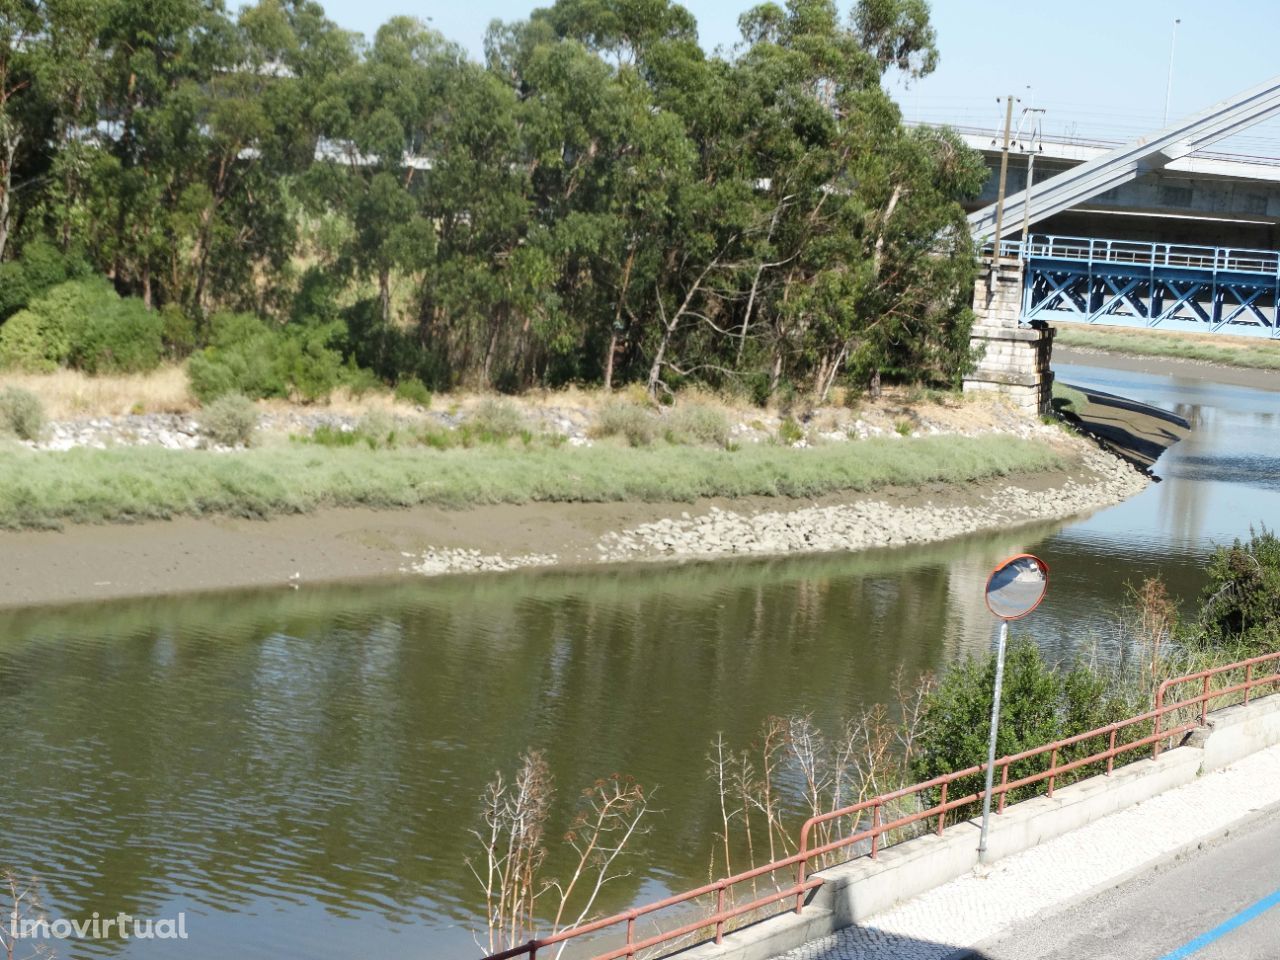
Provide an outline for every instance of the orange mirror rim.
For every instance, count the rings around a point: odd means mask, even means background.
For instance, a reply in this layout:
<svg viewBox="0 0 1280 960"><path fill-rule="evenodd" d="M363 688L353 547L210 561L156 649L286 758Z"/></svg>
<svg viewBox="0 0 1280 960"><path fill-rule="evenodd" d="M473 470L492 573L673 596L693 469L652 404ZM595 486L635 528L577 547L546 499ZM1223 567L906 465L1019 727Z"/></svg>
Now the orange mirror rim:
<svg viewBox="0 0 1280 960"><path fill-rule="evenodd" d="M1049 566L1037 556L1027 553L1020 553L1011 556L1002 561L993 568L987 579L984 589L984 600L990 612L998 618L1007 621L1017 620L1028 616L1039 606L1047 592L1049 577ZM1021 559L1031 559L1040 567L1044 576L1044 589L1034 605L1024 612L1014 617L1003 616L992 609L989 598L991 582L997 572L1014 562Z"/></svg>

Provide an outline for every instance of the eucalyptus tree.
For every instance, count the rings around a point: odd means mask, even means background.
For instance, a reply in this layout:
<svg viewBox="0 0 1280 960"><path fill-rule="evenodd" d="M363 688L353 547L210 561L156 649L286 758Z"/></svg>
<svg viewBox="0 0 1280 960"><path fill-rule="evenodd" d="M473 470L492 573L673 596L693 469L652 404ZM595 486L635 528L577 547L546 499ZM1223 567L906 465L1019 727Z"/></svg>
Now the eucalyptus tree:
<svg viewBox="0 0 1280 960"><path fill-rule="evenodd" d="M750 283L736 328L738 360L750 363L753 341L766 361L770 393L785 378L805 380L822 396L848 368L858 384L886 369L915 374L926 357L935 365L929 372L952 375L965 354L964 276L972 261L958 199L981 186L982 170L974 155L952 138L906 134L897 108L882 87L882 76L890 68L922 76L936 60L931 29L919 17L921 3L874 0L857 5L850 25L842 22L835 5L825 0L792 0L785 9L766 3L741 17L743 44L734 65L741 115L740 154L750 160L762 224L750 259Z"/></svg>
<svg viewBox="0 0 1280 960"><path fill-rule="evenodd" d="M416 19L397 16L382 26L365 56L328 75L316 109L332 160L313 167L311 184L325 204L343 213L352 228L340 257L355 276L376 282L379 313L384 324L392 319L392 271L413 272L423 266L435 241L432 225L423 215L419 180L431 163L431 139L441 118L447 82L441 76L463 59L459 50Z"/></svg>
<svg viewBox="0 0 1280 960"><path fill-rule="evenodd" d="M569 17L558 6L521 25L496 25L490 35L490 67L497 75L508 78L521 101L522 135L529 169L531 198L540 216L525 241L543 252L556 277L554 291L531 320L541 335L546 362L560 365L560 375L613 381L615 366L636 351L641 316L652 298L661 248L670 237L670 209L679 188L691 173L695 151L679 115L658 109L636 56L644 41L605 30L600 7ZM564 36L566 23L582 31L580 36ZM632 25L642 35L643 25Z"/></svg>
<svg viewBox="0 0 1280 960"><path fill-rule="evenodd" d="M47 30L47 22L42 7L33 0L0 0L0 260L4 255L9 241L15 214L14 190L18 167L22 160L20 149L36 151L38 147L27 128L36 94L34 87L41 39Z"/></svg>

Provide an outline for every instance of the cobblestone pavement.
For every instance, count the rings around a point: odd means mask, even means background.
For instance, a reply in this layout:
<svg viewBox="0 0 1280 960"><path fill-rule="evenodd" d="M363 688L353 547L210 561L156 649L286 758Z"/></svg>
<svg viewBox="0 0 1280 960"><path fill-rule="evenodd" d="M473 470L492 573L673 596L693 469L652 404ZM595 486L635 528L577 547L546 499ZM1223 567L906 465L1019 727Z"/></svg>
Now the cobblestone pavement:
<svg viewBox="0 0 1280 960"><path fill-rule="evenodd" d="M1020 921L1051 913L1103 886L1140 870L1145 865L1197 843L1257 811L1280 802L1280 749L1279 745L1244 758L1231 767L1199 777L1195 781L994 864L984 871L975 871L873 917L866 926L848 928L784 954L777 960L940 960L960 947L977 945Z"/></svg>

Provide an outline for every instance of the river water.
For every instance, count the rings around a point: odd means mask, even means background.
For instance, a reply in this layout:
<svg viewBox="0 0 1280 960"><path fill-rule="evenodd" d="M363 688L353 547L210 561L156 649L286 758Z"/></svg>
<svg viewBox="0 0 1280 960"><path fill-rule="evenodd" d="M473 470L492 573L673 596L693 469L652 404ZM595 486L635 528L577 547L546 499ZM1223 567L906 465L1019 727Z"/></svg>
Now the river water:
<svg viewBox="0 0 1280 960"><path fill-rule="evenodd" d="M993 626L980 597L987 570L1010 552L1033 550L1051 565L1051 586L1044 605L1020 626L1054 657L1116 655L1115 617L1128 583L1158 572L1185 598L1200 590L1202 561L1212 548L1280 516L1280 446L1275 393L1084 367L1058 368L1059 378L1173 409L1194 423L1193 436L1166 453L1154 470L1163 480L1132 500L1079 521L924 547L832 557L505 575L143 600L0 612L0 862L40 876L49 917L185 917L186 941L59 943L59 957L472 958L482 896L466 865L484 784L528 748L543 749L561 792L552 821L566 824L575 791L614 770L632 774L653 791L655 814L632 875L614 884L602 905L610 910L705 882L717 814L704 759L713 734L745 746L768 715L807 712L828 729L864 704L889 700L896 670L912 678L989 647Z"/></svg>

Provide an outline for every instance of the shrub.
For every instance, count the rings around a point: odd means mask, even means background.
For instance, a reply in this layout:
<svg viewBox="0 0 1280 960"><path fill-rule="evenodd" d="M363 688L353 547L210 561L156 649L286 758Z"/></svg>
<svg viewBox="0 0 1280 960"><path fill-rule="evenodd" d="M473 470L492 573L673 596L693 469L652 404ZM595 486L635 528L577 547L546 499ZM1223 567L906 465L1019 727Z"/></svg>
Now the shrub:
<svg viewBox="0 0 1280 960"><path fill-rule="evenodd" d="M100 277L65 282L48 290L0 327L0 365L36 372L46 372L66 362L91 374L111 372L144 372L155 368L161 360L163 319L135 298L121 299L108 282Z"/></svg>
<svg viewBox="0 0 1280 960"><path fill-rule="evenodd" d="M161 339L166 354L173 360L181 360L191 355L197 344L196 328L193 319L181 309L178 304L168 303L160 311L162 324Z"/></svg>
<svg viewBox="0 0 1280 960"><path fill-rule="evenodd" d="M783 419L779 425L776 438L782 443L789 446L805 439L805 433L802 427L793 418L788 416Z"/></svg>
<svg viewBox="0 0 1280 960"><path fill-rule="evenodd" d="M1275 533L1264 527L1259 530L1251 528L1249 541L1235 540L1232 547L1218 547L1208 563L1208 582L1204 590L1200 617L1203 641L1209 645L1221 646L1239 642L1251 647L1272 649L1280 640L1280 540Z"/></svg>
<svg viewBox="0 0 1280 960"><path fill-rule="evenodd" d="M590 431L593 437L622 437L633 447L647 446L653 443L658 434L658 422L656 417L646 409L636 404L619 401L610 401L602 406L597 413Z"/></svg>
<svg viewBox="0 0 1280 960"><path fill-rule="evenodd" d="M468 432L487 442L498 442L507 440L527 430L527 424L521 412L511 402L492 398L485 398L469 413L464 422Z"/></svg>
<svg viewBox="0 0 1280 960"><path fill-rule="evenodd" d="M162 359L164 319L158 312L147 309L139 298L118 298L113 291L99 291L99 302L85 301L86 313L76 318L69 316L63 321L69 332L70 348L68 362L90 374L147 372L156 368Z"/></svg>
<svg viewBox="0 0 1280 960"><path fill-rule="evenodd" d="M43 326L42 317L30 310L22 310L9 318L0 328L0 368L31 373L50 372L57 368L59 361Z"/></svg>
<svg viewBox="0 0 1280 960"><path fill-rule="evenodd" d="M397 399L422 407L429 407L433 396L430 391L418 377L409 377L400 380L396 385L394 393Z"/></svg>
<svg viewBox="0 0 1280 960"><path fill-rule="evenodd" d="M280 379L291 386L295 396L305 404L326 400L339 382L342 370L341 355L325 346L325 336L309 333L283 337L278 347L275 363L276 371Z"/></svg>
<svg viewBox="0 0 1280 960"><path fill-rule="evenodd" d="M40 400L35 394L25 389L14 387L7 387L0 391L0 430L15 435L23 440L34 441L38 439L45 425L45 413Z"/></svg>
<svg viewBox="0 0 1280 960"><path fill-rule="evenodd" d="M1136 712L1139 695L1124 673L1100 674L1080 664L1060 671L1045 662L1033 642L1021 638L1008 645L997 739L997 757L1008 756L1102 726ZM930 731L923 748L912 761L912 773L919 782L985 762L989 741L991 704L994 687L995 654L980 658L971 658L951 668L924 701L923 729ZM1063 749L1060 762L1088 756L1109 746L1105 736ZM1009 766L1010 781L1044 770L1047 760L1038 757ZM983 778L977 774L950 785L949 796L956 797L983 791ZM1046 785L1041 783L1010 792L1008 803L1039 793ZM1058 786L1099 772L1085 767L1058 778ZM1143 734L1138 726L1122 731L1118 744L1138 738ZM948 815L948 819L963 820L975 813L973 807L962 807Z"/></svg>
<svg viewBox="0 0 1280 960"><path fill-rule="evenodd" d="M222 446L232 447L242 445L247 447L252 444L259 422L259 414L252 400L241 394L229 393L221 396L206 406L199 418L200 433L208 440Z"/></svg>
<svg viewBox="0 0 1280 960"><path fill-rule="evenodd" d="M188 364L188 376L194 396L204 404L227 394L237 393L250 398L284 396L287 392L287 386L276 365L280 337L254 315L241 313L219 313L210 320L211 345L193 355Z"/></svg>
<svg viewBox="0 0 1280 960"><path fill-rule="evenodd" d="M360 399L369 393L383 390L384 384L373 371L357 366L352 356L341 369L340 376L340 384L345 387L353 398ZM430 396L429 391L427 397L429 402Z"/></svg>
<svg viewBox="0 0 1280 960"><path fill-rule="evenodd" d="M730 421L724 412L717 408L701 404L689 404L677 407L666 416L667 436L671 442L682 443L703 443L722 447L727 446L731 433Z"/></svg>
<svg viewBox="0 0 1280 960"><path fill-rule="evenodd" d="M0 263L0 320L10 316L28 305L51 287L89 274L89 265L78 251L65 255L54 246L42 240L36 240L25 245L19 260Z"/></svg>

